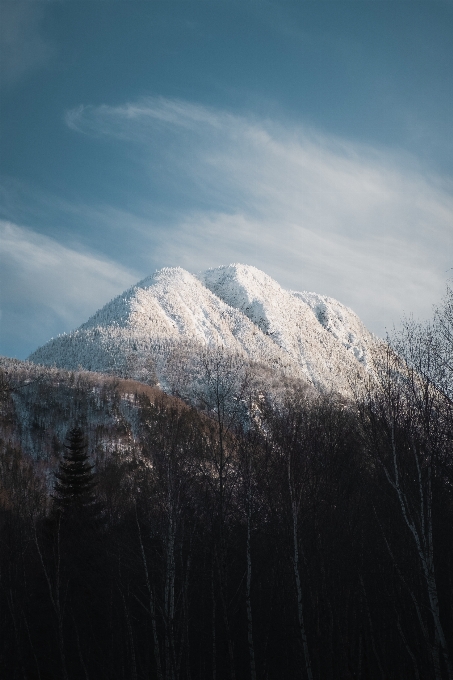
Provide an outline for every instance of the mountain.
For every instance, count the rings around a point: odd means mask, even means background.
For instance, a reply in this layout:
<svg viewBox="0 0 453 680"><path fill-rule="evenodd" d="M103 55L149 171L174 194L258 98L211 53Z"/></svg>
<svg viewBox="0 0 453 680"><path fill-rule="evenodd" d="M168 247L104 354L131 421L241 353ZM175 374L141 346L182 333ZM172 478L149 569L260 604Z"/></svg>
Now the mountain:
<svg viewBox="0 0 453 680"><path fill-rule="evenodd" d="M30 355L29 360L35 363L72 370L81 369L113 374L159 384L167 391L175 391L176 373L189 371L192 381L197 373L197 358L212 352L238 358L245 364L260 367L274 375L304 381L319 390L348 394L350 377L365 377L370 363L370 354L381 341L368 331L354 312L334 299L314 293L287 291L268 275L252 266L233 264L194 275L180 268L165 268L144 279L107 304L76 330L53 339Z"/></svg>

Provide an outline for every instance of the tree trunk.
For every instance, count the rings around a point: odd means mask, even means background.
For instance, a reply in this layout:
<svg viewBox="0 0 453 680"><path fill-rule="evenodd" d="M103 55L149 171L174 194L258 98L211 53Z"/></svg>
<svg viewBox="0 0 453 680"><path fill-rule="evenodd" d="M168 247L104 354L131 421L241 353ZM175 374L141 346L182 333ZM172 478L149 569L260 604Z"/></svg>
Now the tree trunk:
<svg viewBox="0 0 453 680"><path fill-rule="evenodd" d="M247 565L246 588L246 603L247 613L248 635L248 642L250 665L250 670L251 680L256 680L256 676L255 655L253 637L252 613L251 596L251 583L252 569L251 546L251 494L250 481L249 481L247 493L247 532L246 553Z"/></svg>
<svg viewBox="0 0 453 680"><path fill-rule="evenodd" d="M157 626L155 610L154 594L150 580L146 557L144 549L139 521L136 513L136 519L141 552L142 559L144 568L149 599L149 608L153 638L153 649L156 666L157 680L163 680L160 653L160 649L157 630Z"/></svg>
<svg viewBox="0 0 453 680"><path fill-rule="evenodd" d="M64 640L63 621L63 615L60 598L61 594L61 562L60 539L60 517L57 524L56 566L56 573L54 587L52 584L51 578L45 563L39 542L36 530L36 526L34 526L34 537L37 550L43 570L49 593L50 598L57 622L57 627L58 641L62 675L63 680L69 680L67 671Z"/></svg>
<svg viewBox="0 0 453 680"><path fill-rule="evenodd" d="M288 479L291 505L292 523L293 555L292 560L295 579L297 598L298 620L305 662L306 672L308 680L313 680L313 676L307 638L303 612L303 599L300 575L299 566L299 553L298 530L298 512L293 485L291 471L291 461L289 455L288 464Z"/></svg>

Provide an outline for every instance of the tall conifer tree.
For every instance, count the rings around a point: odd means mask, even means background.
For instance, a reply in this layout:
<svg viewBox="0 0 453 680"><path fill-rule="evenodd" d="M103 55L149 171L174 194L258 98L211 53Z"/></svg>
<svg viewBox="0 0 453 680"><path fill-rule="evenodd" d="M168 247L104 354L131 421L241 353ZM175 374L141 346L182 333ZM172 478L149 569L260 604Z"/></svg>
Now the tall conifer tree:
<svg viewBox="0 0 453 680"><path fill-rule="evenodd" d="M60 463L56 478L54 500L57 508L64 513L95 511L97 506L93 491L96 483L94 467L89 461L86 443L82 429L76 427L68 432L65 445L66 451Z"/></svg>

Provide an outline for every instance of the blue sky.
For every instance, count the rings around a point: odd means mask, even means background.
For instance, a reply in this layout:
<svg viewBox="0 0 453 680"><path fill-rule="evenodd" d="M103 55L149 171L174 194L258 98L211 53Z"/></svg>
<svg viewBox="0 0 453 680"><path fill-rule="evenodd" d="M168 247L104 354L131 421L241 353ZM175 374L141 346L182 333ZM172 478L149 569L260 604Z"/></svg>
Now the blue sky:
<svg viewBox="0 0 453 680"><path fill-rule="evenodd" d="M287 288L330 294L354 309L371 329L382 335L406 313L427 319L453 272L453 3L369 0L298 2L223 2L219 0L14 2L0 0L1 20L0 204L1 354L23 358L51 337L73 329L115 295L161 266L182 266L192 271L240 261L261 268Z"/></svg>

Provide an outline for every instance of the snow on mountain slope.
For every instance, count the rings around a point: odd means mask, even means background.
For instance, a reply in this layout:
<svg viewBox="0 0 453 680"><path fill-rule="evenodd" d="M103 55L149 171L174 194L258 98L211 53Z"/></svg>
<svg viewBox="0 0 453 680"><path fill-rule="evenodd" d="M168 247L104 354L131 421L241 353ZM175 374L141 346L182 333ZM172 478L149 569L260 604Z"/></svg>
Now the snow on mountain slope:
<svg viewBox="0 0 453 680"><path fill-rule="evenodd" d="M332 372L337 374L334 382L339 383L349 370L356 367L356 360L365 367L372 348L379 340L368 331L354 312L334 299L312 293L287 292L275 281L263 272L253 267L235 264L208 270L199 276L209 289L228 304L239 309L265 333L297 363L313 384L328 384Z"/></svg>
<svg viewBox="0 0 453 680"><path fill-rule="evenodd" d="M147 359L156 363L159 375L168 355L178 349L195 352L204 347L221 348L230 353L251 357L255 361L290 370L291 362L284 352L275 347L273 342L239 311L227 305L210 291L194 276L179 268L165 268L140 282L106 305L76 331L53 339L30 356L31 361L75 370L80 366L88 370L116 372L126 376L129 367L137 378Z"/></svg>
<svg viewBox="0 0 453 680"><path fill-rule="evenodd" d="M164 387L171 389L167 369L172 356L179 354L186 363L193 360L206 348L242 358L298 379L305 379L319 389L349 393L348 380L352 373L364 375L367 353L377 341L365 328L353 312L334 300L310 293L294 293L286 291L274 280L254 267L242 265L231 265L208 270L197 277L180 268L165 268L146 278L107 304L78 329L66 335L53 339L30 356L32 362L74 370L78 368L125 375L144 380L153 372Z"/></svg>
<svg viewBox="0 0 453 680"><path fill-rule="evenodd" d="M380 340L366 328L360 319L352 310L333 298L309 292L299 292L291 291L292 295L305 303L311 308L320 324L340 342L348 350L354 354L355 358L365 366L370 364L370 353Z"/></svg>

